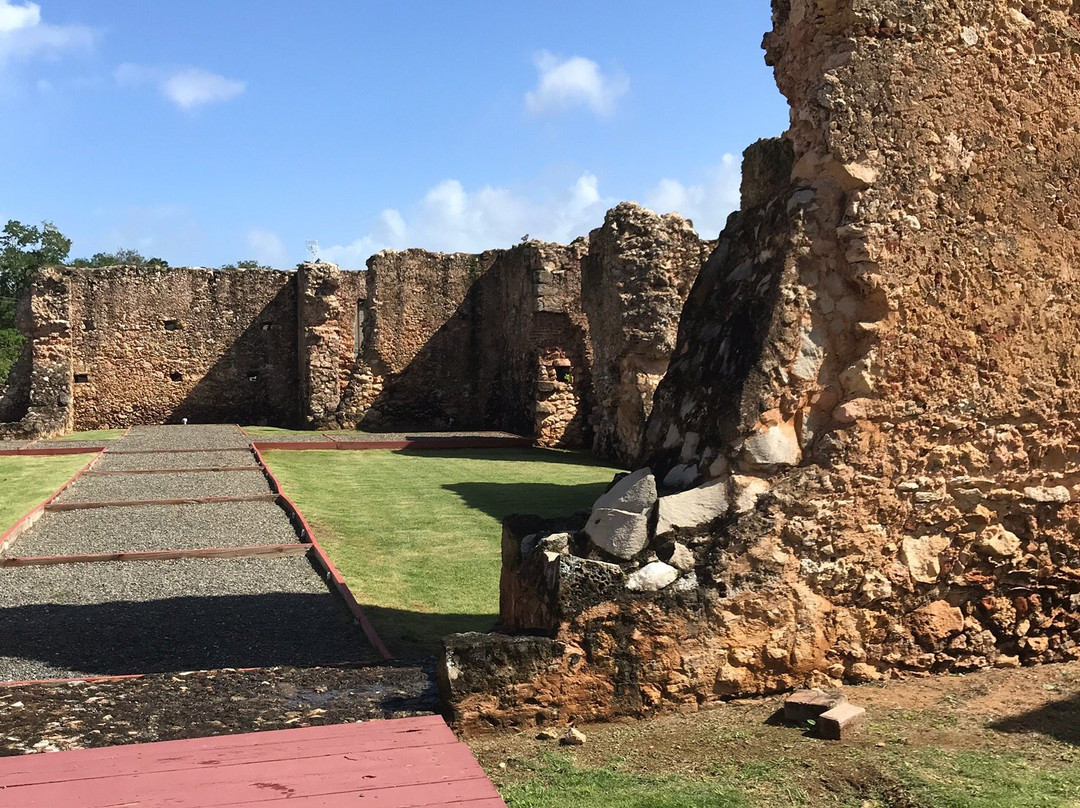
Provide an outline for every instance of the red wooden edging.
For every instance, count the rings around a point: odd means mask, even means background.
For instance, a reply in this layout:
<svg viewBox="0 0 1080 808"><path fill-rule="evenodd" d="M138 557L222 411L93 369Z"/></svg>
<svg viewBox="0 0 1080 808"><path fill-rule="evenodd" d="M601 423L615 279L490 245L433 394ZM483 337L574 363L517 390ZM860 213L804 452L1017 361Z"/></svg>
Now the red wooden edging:
<svg viewBox="0 0 1080 808"><path fill-rule="evenodd" d="M99 453L105 450L106 446L80 447L48 447L34 448L31 446L18 449L8 449L0 450L0 456L54 456Z"/></svg>
<svg viewBox="0 0 1080 808"><path fill-rule="evenodd" d="M325 580L333 585L360 625L366 636L385 661L395 658L376 631L340 573L325 552L317 540L310 526L298 508L284 492L280 483L266 464L258 448L254 444L252 449L273 490L277 492L280 506L300 523L303 531L301 540L310 544L313 552L312 559L321 570Z"/></svg>
<svg viewBox="0 0 1080 808"><path fill-rule="evenodd" d="M83 467L46 500L26 514L0 537L0 552L2 552L10 545L24 532L31 527L54 501L59 496L92 466L105 450L101 448Z"/></svg>
<svg viewBox="0 0 1080 808"><path fill-rule="evenodd" d="M249 472L260 471L256 465L247 465L245 466L205 467L197 468L118 470L88 471L84 476L91 477L146 475L180 474L210 472Z"/></svg>
<svg viewBox="0 0 1080 808"><path fill-rule="evenodd" d="M87 563L155 561L191 559L222 559L268 557L288 557L305 555L312 550L309 544L302 543L295 544L263 545L232 547L197 548L160 551L136 551L96 554L72 554L56 556L16 556L0 558L0 568L9 568Z"/></svg>
<svg viewBox="0 0 1080 808"><path fill-rule="evenodd" d="M126 500L53 503L46 506L45 510L54 512L117 507L129 507L151 505L171 505L214 504L236 502L276 502L279 496L273 493L253 495L191 498L179 498L148 500Z"/></svg>
<svg viewBox="0 0 1080 808"><path fill-rule="evenodd" d="M529 448L535 445L534 441L528 438L474 437L457 437L455 438L422 438L403 440L365 441L347 441L335 439L326 442L318 441L297 442L293 441L253 441L252 448L258 450L280 450L291 451L314 450L338 450L355 451L383 449L388 450L412 449L417 450L446 449L501 448Z"/></svg>

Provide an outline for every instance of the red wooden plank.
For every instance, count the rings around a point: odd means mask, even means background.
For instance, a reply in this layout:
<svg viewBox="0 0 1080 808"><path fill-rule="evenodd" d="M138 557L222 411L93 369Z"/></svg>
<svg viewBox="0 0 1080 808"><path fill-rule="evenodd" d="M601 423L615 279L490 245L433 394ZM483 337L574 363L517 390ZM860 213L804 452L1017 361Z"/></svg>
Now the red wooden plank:
<svg viewBox="0 0 1080 808"><path fill-rule="evenodd" d="M163 475L214 472L251 472L260 470L255 466L251 465L243 466L226 466L191 468L161 469L129 470L115 470L89 471L83 476L90 477L98 477L144 475Z"/></svg>
<svg viewBox="0 0 1080 808"><path fill-rule="evenodd" d="M5 799L12 798L11 805L21 808L112 808L167 805L171 808L214 808L254 802L276 802L294 798L335 794L358 796L369 792L406 786L475 779L482 771L467 746L458 744L328 756L298 761L274 761L253 763L240 767L207 767L179 772L143 773L128 776L9 787L3 791Z"/></svg>
<svg viewBox="0 0 1080 808"><path fill-rule="evenodd" d="M23 772L38 769L45 771L56 765L93 767L105 761L127 757L168 760L186 755L225 754L235 750L253 748L270 748L280 744L289 744L314 739L321 741L342 738L380 739L412 736L424 733L445 733L442 737L457 738L440 716L419 716L398 719L302 728L270 730L253 733L214 736L130 745L125 745L20 756L0 759L0 773Z"/></svg>
<svg viewBox="0 0 1080 808"><path fill-rule="evenodd" d="M309 728L229 736L216 736L194 745L186 741L153 743L27 756L0 763L0 789L18 786L126 776L135 774L177 772L211 766L223 769L260 762L296 760L354 753L366 753L415 747L431 748L459 743L454 735L439 718L436 723L418 728L412 725L396 731L362 731L368 725L345 725L347 732L324 732L326 727ZM278 735L270 742L260 742L263 735ZM398 721L386 721L379 724L394 724Z"/></svg>
<svg viewBox="0 0 1080 808"><path fill-rule="evenodd" d="M395 658L376 631L340 573L322 548L306 520L298 508L284 493L280 483L266 464L258 448L253 445L253 452L269 483L271 489L279 494L279 505L299 522L303 530L301 540L311 544L313 551L312 559L323 573L323 578L332 584L359 623L366 636L384 660L391 660Z"/></svg>
<svg viewBox="0 0 1080 808"><path fill-rule="evenodd" d="M162 551L134 551L98 554L73 554L57 556L22 556L0 557L0 568L40 566L87 563L155 561L189 559L222 559L268 557L289 557L305 555L312 550L310 544L299 543L284 545L258 545L235 547L194 548Z"/></svg>
<svg viewBox="0 0 1080 808"><path fill-rule="evenodd" d="M268 494L210 497L180 498L149 500L131 500L52 503L44 507L46 511L65 511L121 507L130 507L148 505L173 505L212 504L238 502L275 502L278 498L276 494Z"/></svg>

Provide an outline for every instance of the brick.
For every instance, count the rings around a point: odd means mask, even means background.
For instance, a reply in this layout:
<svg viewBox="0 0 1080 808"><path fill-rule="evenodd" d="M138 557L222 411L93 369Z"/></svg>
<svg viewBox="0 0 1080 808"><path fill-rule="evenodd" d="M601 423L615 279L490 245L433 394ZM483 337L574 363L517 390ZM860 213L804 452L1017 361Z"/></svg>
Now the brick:
<svg viewBox="0 0 1080 808"><path fill-rule="evenodd" d="M786 698L784 705L784 714L785 720L798 723L817 718L824 713L842 704L847 703L847 698L837 690L825 691L814 689L797 691Z"/></svg>
<svg viewBox="0 0 1080 808"><path fill-rule="evenodd" d="M865 722L866 710L849 703L845 702L821 714L817 720L817 726L820 737L832 740L843 740L861 728Z"/></svg>

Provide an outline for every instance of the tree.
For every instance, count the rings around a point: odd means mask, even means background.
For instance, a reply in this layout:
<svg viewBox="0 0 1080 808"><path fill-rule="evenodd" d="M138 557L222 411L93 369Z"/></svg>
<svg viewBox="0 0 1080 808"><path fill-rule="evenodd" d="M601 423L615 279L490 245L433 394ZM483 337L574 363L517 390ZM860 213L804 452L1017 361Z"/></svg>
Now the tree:
<svg viewBox="0 0 1080 808"><path fill-rule="evenodd" d="M79 258L71 262L71 266L81 268L96 268L119 265L141 267L154 267L165 268L169 266L166 260L155 257L145 257L138 250L122 248L110 253L99 252L94 254L91 258Z"/></svg>
<svg viewBox="0 0 1080 808"><path fill-rule="evenodd" d="M43 222L40 227L24 225L17 220L9 220L0 235L0 298L14 299L28 288L35 272L43 267L63 264L70 250L71 240L67 238L50 222ZM4 323L0 321L0 327L4 327Z"/></svg>
<svg viewBox="0 0 1080 808"><path fill-rule="evenodd" d="M262 264L257 260L249 259L247 260L241 260L231 264L226 264L221 267L222 270L233 270L238 269L261 270L270 269L270 267Z"/></svg>

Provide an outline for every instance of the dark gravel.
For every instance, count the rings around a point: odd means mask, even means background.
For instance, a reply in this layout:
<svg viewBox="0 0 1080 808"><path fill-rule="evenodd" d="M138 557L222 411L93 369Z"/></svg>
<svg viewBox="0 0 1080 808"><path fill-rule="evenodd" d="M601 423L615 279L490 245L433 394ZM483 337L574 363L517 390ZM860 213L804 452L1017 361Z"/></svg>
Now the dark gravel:
<svg viewBox="0 0 1080 808"><path fill-rule="evenodd" d="M115 444L118 441L112 440L93 440L89 441L77 440L72 440L68 441L38 441L33 444L33 448L37 449L46 448L81 449L98 449Z"/></svg>
<svg viewBox="0 0 1080 808"><path fill-rule="evenodd" d="M177 499L272 494L269 484L260 469L250 471L226 472L187 472L165 475L117 475L82 477L62 493L57 502L98 502Z"/></svg>
<svg viewBox="0 0 1080 808"><path fill-rule="evenodd" d="M13 687L0 686L0 756L179 739L430 714L440 709L430 665L378 666L352 668L266 668L254 671L211 671L183 675L159 674L132 680L29 685Z"/></svg>
<svg viewBox="0 0 1080 808"><path fill-rule="evenodd" d="M285 513L275 503L237 502L207 504L155 505L48 512L3 554L9 556L40 556L148 551L294 543L298 538Z"/></svg>
<svg viewBox="0 0 1080 808"><path fill-rule="evenodd" d="M170 425L166 426L135 426L121 439L109 445L111 451L165 451L181 449L228 449L243 448L250 445L250 440L237 426L225 425Z"/></svg>
<svg viewBox="0 0 1080 808"><path fill-rule="evenodd" d="M236 450L208 451L175 453L165 452L157 452L150 454L127 454L106 452L94 465L93 471L111 471L187 469L203 468L208 469L247 466L258 467L254 454L248 449Z"/></svg>
<svg viewBox="0 0 1080 808"><path fill-rule="evenodd" d="M118 562L0 569L0 681L275 666L308 666L375 661L374 652L338 597L330 592L305 557L276 559L192 560L157 562Z"/></svg>

